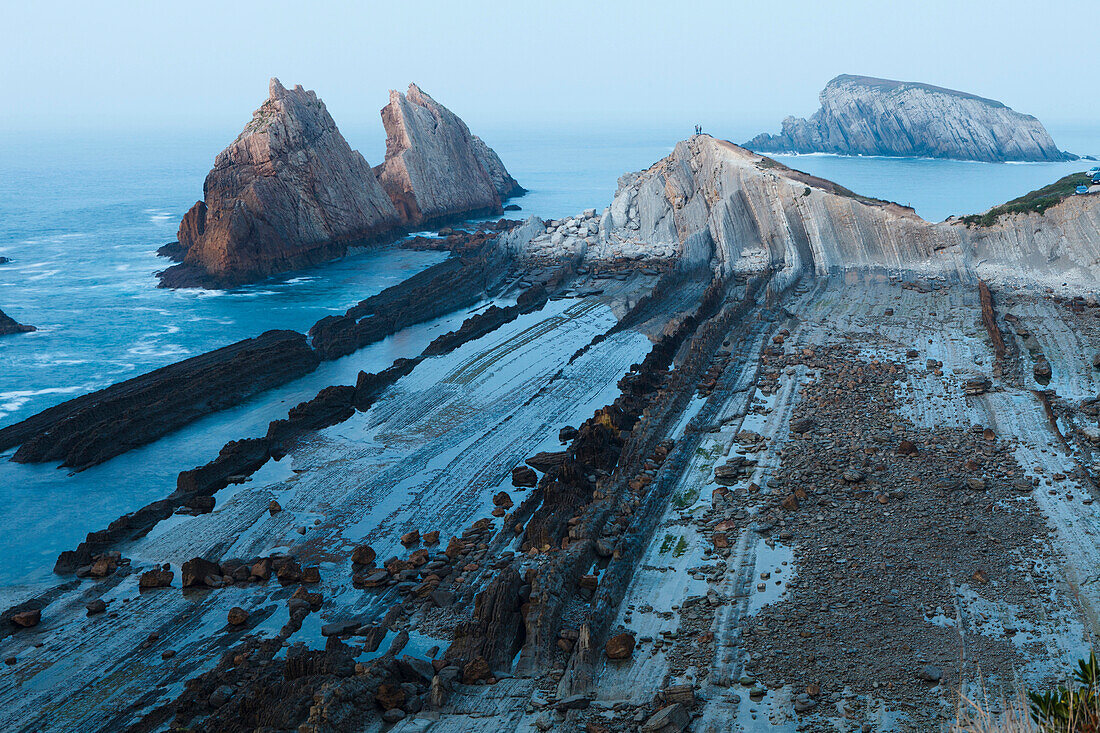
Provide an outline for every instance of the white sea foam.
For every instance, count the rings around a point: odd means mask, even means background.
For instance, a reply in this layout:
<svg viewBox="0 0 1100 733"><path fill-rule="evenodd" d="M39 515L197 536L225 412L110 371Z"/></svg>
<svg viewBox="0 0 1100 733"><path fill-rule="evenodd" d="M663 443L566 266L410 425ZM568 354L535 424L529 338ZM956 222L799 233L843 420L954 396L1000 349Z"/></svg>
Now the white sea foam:
<svg viewBox="0 0 1100 733"><path fill-rule="evenodd" d="M137 356L161 358L162 357L181 357L190 354L189 350L181 346L173 344L139 343L127 350L127 353Z"/></svg>
<svg viewBox="0 0 1100 733"><path fill-rule="evenodd" d="M64 387L46 388L38 390L19 390L0 392L0 419L19 410L34 397L49 394L67 394L84 390L84 386L74 386L70 387Z"/></svg>

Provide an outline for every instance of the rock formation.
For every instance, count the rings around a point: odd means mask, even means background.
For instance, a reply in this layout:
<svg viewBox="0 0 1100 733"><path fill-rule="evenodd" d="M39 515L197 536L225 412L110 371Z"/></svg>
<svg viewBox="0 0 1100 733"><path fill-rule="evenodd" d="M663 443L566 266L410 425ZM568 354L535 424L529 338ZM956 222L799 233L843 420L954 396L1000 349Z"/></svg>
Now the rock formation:
<svg viewBox="0 0 1100 733"><path fill-rule="evenodd" d="M258 336L191 358L51 407L21 422L0 429L0 451L19 444L14 460L18 462L60 461L72 468L85 469L133 448L151 442L201 416L239 403L248 397L313 371L320 361L302 334L291 331L270 331Z"/></svg>
<svg viewBox="0 0 1100 733"><path fill-rule="evenodd" d="M2 311L0 311L0 336L18 333L23 333L37 331L36 327L27 325L21 324L16 321Z"/></svg>
<svg viewBox="0 0 1100 733"><path fill-rule="evenodd" d="M394 92L382 115L388 134L386 161L375 170L345 141L319 97L299 86L287 91L277 79L271 79L269 97L235 141L218 155L204 185L204 200L196 203L181 220L177 242L162 247L158 253L181 262L160 274L162 287L231 286L343 256L349 245L363 245L392 239L410 226L500 212L503 199L523 192L493 151L456 116L412 84L407 96Z"/></svg>
<svg viewBox="0 0 1100 733"><path fill-rule="evenodd" d="M720 273L744 275L776 271L779 287L806 272L822 275L841 270L869 268L904 270L924 274L970 273L994 283L1025 282L1059 288L1063 284L1089 291L1100 275L1100 196L1070 196L1041 213L1004 214L989 226L970 226L955 218L934 225L906 207L858 195L834 183L789 168L731 143L702 135L678 143L672 154L640 173L624 175L612 204L602 213L596 233L582 216L583 232L570 220L540 232L528 225L514 230L503 242L526 258L541 259L552 256L582 255L591 263L631 260L675 261L682 268L710 266Z"/></svg>
<svg viewBox="0 0 1100 733"><path fill-rule="evenodd" d="M363 156L350 148L317 95L298 86L289 91L276 79L271 79L269 97L235 141L218 155L204 185L205 197L184 216L179 229L179 242L184 251L183 268L172 268L165 274L163 285L190 284L184 276L190 271L192 279L219 284L235 284L342 256L348 243L369 241L398 226L399 218Z"/></svg>
<svg viewBox="0 0 1100 733"><path fill-rule="evenodd" d="M915 82L904 82L845 74L832 79L820 94L821 108L808 119L786 117L779 135L762 134L745 143L746 147L761 152L832 153L844 155L870 155L942 158L991 162L1018 161L1059 161L1076 159L1074 155L1060 151L1038 119L1015 111L1000 102L957 91Z"/></svg>
<svg viewBox="0 0 1100 733"><path fill-rule="evenodd" d="M523 191L507 172L495 153L469 130L463 121L424 92L416 84L410 84L407 94L391 91L389 104L380 112L387 135L386 161L376 169L383 186L404 219L411 223L437 222L464 215L483 215L501 212L501 200Z"/></svg>

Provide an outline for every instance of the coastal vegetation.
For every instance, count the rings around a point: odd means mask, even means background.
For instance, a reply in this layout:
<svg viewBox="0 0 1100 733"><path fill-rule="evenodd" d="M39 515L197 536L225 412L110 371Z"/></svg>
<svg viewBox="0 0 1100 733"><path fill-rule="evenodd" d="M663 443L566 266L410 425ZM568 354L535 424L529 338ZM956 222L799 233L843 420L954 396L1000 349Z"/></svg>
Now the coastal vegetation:
<svg viewBox="0 0 1100 733"><path fill-rule="evenodd" d="M1048 209L1060 203L1068 197L1074 195L1077 186L1090 184L1089 176L1085 173L1076 173L1064 177L1055 182L979 214L964 216L959 219L968 226L988 227L995 223L1000 216L1008 214L1025 213L1037 213L1041 215Z"/></svg>

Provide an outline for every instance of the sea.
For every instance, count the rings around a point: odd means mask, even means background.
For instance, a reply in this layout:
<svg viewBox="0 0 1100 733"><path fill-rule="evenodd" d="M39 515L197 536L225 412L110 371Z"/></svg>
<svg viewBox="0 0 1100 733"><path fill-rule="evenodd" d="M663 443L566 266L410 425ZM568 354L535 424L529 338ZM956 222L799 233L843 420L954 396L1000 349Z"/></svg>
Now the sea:
<svg viewBox="0 0 1100 733"><path fill-rule="evenodd" d="M12 260L0 266L0 309L37 332L0 338L0 428L60 402L273 328L305 329L323 316L336 313L440 260L443 254L390 248L356 252L338 261L229 290L168 290L156 288L155 273L171 264L154 253L159 246L174 240L180 216L201 196L203 180L217 153L236 135L236 129L195 132L0 133L0 256ZM455 325L443 319L398 335L356 356L354 363L338 363L233 410L207 418L159 442L75 475L51 466L18 466L0 455L0 597L0 603L21 597L46 581L55 556L120 515L170 493L177 471L208 461L227 440L263 432L266 422L329 383L353 383L358 368L385 367L398 355L414 355L432 334ZM529 190L511 216L558 218L610 204L620 174L649 167L692 132L692 125L639 125L605 125L479 128L475 130L497 152L513 176ZM835 181L859 193L909 205L928 221L981 211L1097 162L993 164L937 160L819 155L777 156L784 164ZM1100 126L1048 127L1062 149L1100 156ZM347 140L373 163L381 161L385 140L381 129L344 129ZM740 142L767 128L744 122L705 132Z"/></svg>

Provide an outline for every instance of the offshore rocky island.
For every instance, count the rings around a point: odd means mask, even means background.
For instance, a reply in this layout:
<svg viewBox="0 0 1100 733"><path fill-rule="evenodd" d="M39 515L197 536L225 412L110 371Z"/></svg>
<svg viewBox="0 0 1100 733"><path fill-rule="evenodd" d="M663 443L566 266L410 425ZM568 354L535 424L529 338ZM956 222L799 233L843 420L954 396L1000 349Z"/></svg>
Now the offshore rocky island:
<svg viewBox="0 0 1100 733"><path fill-rule="evenodd" d="M412 83L406 95L394 91L381 116L388 136L385 161L373 170L360 153L350 148L317 95L298 86L289 91L276 79L271 79L269 96L236 140L219 154L204 184L204 200L197 202L181 221L177 242L162 247L160 253L181 262L159 274L162 287L228 286L243 283L343 256L351 245L365 246L390 241L408 230L502 212L502 201L523 193L492 150L456 116Z"/></svg>
<svg viewBox="0 0 1100 733"><path fill-rule="evenodd" d="M1032 116L1019 113L1000 102L968 93L916 82L906 82L863 76L843 74L830 81L820 94L821 108L808 119L789 117L784 120L780 135L761 134L744 144L757 152L825 153L851 155L945 158L986 162L1075 160L1078 156L1059 150L1041 122Z"/></svg>
<svg viewBox="0 0 1100 733"><path fill-rule="evenodd" d="M712 136L696 134L646 170L623 175L611 205L554 221L456 222L498 212L519 187L492 151L415 85L385 108L387 159L375 170L349 148L314 94L272 83L271 96L235 143L219 156L200 201L181 222L175 284L236 283L340 255L348 245L384 241L411 227L451 225L403 245L447 249L451 257L309 329L269 332L61 404L0 431L0 447L19 461L86 469L146 446L212 412L254 407L267 391L338 362L353 365L367 346L401 333L412 350L384 369L328 386L258 432L238 436L204 464L180 472L174 492L111 523L56 559L57 584L2 613L0 719L9 730L414 731L714 731L734 729L940 730L958 720L961 696L1014 696L1019 686L1050 686L1095 641L1100 604L1097 490L1100 401L1100 195L1075 195L1075 176L981 214L931 224L901 205L863 195ZM447 329L430 341L411 327L431 321Z"/></svg>

